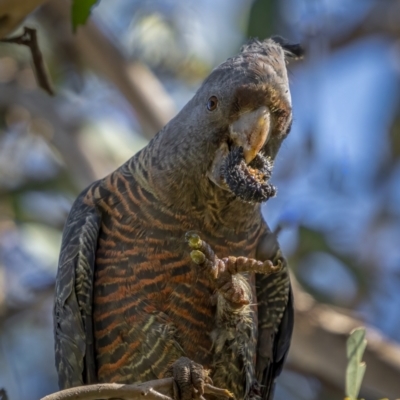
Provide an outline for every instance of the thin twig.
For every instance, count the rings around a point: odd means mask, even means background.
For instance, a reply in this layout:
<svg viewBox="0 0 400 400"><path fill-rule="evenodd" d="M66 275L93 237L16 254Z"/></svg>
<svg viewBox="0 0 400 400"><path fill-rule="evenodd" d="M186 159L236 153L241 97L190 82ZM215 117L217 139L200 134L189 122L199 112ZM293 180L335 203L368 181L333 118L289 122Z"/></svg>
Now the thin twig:
<svg viewBox="0 0 400 400"><path fill-rule="evenodd" d="M50 77L47 71L40 48L38 43L36 30L32 28L24 27L24 31L21 35L13 37L1 39L0 41L4 43L11 43L15 44L24 45L30 49L35 73L39 86L49 94L54 96L54 91L52 86Z"/></svg>
<svg viewBox="0 0 400 400"><path fill-rule="evenodd" d="M86 400L109 399L138 400L146 396L146 400L173 400L173 378L166 378L135 384L100 384L83 386L67 389L54 393L43 398L40 400ZM222 389L206 384L204 387L204 393L228 399L234 396L227 390Z"/></svg>

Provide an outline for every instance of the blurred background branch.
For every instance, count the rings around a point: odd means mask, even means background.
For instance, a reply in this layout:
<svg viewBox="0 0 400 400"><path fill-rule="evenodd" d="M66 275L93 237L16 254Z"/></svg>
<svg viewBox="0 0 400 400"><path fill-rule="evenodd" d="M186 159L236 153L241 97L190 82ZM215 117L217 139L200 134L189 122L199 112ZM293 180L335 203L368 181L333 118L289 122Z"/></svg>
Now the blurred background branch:
<svg viewBox="0 0 400 400"><path fill-rule="evenodd" d="M362 19L354 26L352 30L342 37L333 41L332 47L342 47L354 41L368 36L379 35L386 35L394 39L400 39L400 26L398 22L400 19L400 1L396 0L395 1L383 2L374 2L370 9Z"/></svg>
<svg viewBox="0 0 400 400"><path fill-rule="evenodd" d="M348 311L336 307L319 304L308 294L303 291L293 276L292 281L294 288L296 313L295 314L296 321L291 350L288 362L288 368L301 373L317 377L323 382L337 388L338 392L344 393L344 377L347 363L346 354L346 343L350 332L354 329L363 325L364 321ZM364 357L368 367L366 373L361 397L381 398L384 396L395 399L399 394L400 358L400 346L389 339L376 329L368 328L368 343Z"/></svg>
<svg viewBox="0 0 400 400"><path fill-rule="evenodd" d="M46 5L42 11L44 19L53 23L52 29L58 29L57 45L61 48L68 48L67 53L76 55L71 61L85 65L96 73L102 75L114 85L130 104L141 125L142 131L147 138L151 138L156 133L168 122L175 113L174 103L165 91L163 86L149 68L139 61L129 61L116 44L117 40L112 40L99 29L93 21L89 21L77 31L76 35L72 34L69 1L61 0L53 0Z"/></svg>

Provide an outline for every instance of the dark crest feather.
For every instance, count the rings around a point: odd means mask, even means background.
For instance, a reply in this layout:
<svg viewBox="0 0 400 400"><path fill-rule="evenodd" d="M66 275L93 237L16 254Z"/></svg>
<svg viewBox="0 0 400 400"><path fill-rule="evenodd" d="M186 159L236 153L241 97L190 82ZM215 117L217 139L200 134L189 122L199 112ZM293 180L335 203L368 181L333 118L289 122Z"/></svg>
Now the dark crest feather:
<svg viewBox="0 0 400 400"><path fill-rule="evenodd" d="M299 59L303 57L304 55L304 50L302 46L300 44L296 43L293 44L289 42L285 39L280 36L274 36L270 38L282 47L285 53L285 56L290 57L295 59Z"/></svg>
<svg viewBox="0 0 400 400"><path fill-rule="evenodd" d="M294 44L289 42L285 39L279 36L274 36L270 39L266 39L262 41L256 38L251 39L241 47L240 52L259 52L261 53L266 51L266 43L272 41L281 46L284 52L286 58L299 59L304 56L304 51L303 47L299 44L295 43Z"/></svg>

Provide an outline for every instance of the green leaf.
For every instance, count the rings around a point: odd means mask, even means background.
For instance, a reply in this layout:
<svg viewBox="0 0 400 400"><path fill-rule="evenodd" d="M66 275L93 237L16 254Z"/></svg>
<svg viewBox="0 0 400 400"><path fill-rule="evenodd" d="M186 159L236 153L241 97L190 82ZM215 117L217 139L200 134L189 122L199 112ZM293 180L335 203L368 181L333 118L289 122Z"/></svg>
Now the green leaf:
<svg viewBox="0 0 400 400"><path fill-rule="evenodd" d="M366 369L366 364L361 360L364 353L367 343L365 339L366 330L362 327L354 329L351 333L347 341L347 353L348 363L346 371L346 396L351 400L357 400L361 385Z"/></svg>
<svg viewBox="0 0 400 400"><path fill-rule="evenodd" d="M91 12L92 7L100 0L73 0L72 5L72 13L71 11L72 21L73 31L75 32L78 25L84 25L86 22Z"/></svg>

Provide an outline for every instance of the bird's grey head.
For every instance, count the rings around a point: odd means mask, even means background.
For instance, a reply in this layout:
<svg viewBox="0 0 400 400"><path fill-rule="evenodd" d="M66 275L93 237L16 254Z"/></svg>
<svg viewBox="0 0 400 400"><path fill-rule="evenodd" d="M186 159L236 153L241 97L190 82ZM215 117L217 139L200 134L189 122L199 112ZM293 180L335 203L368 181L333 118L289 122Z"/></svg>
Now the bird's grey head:
<svg viewBox="0 0 400 400"><path fill-rule="evenodd" d="M229 59L211 72L190 102L185 106L176 119L180 126L175 132L180 131L179 135L170 138L169 143L178 151L184 148L183 157L193 163L198 162L195 167L205 178L226 191L247 202L262 202L275 194L275 189L269 182L273 162L282 141L289 134L292 118L291 100L286 67L287 57L297 58L303 54L300 45L290 45L279 37L262 41L254 40L243 46L239 54Z"/></svg>
<svg viewBox="0 0 400 400"><path fill-rule="evenodd" d="M301 56L301 47L288 45L280 39L262 41L254 40L243 47L239 55L228 60L214 70L204 83L197 95L202 99L208 118L215 125L219 125L218 129L220 142L208 172L209 179L219 186L232 192L244 201L261 202L275 195L275 188L269 182L272 170L272 164L282 141L289 132L292 120L291 100L286 67L286 57Z"/></svg>

